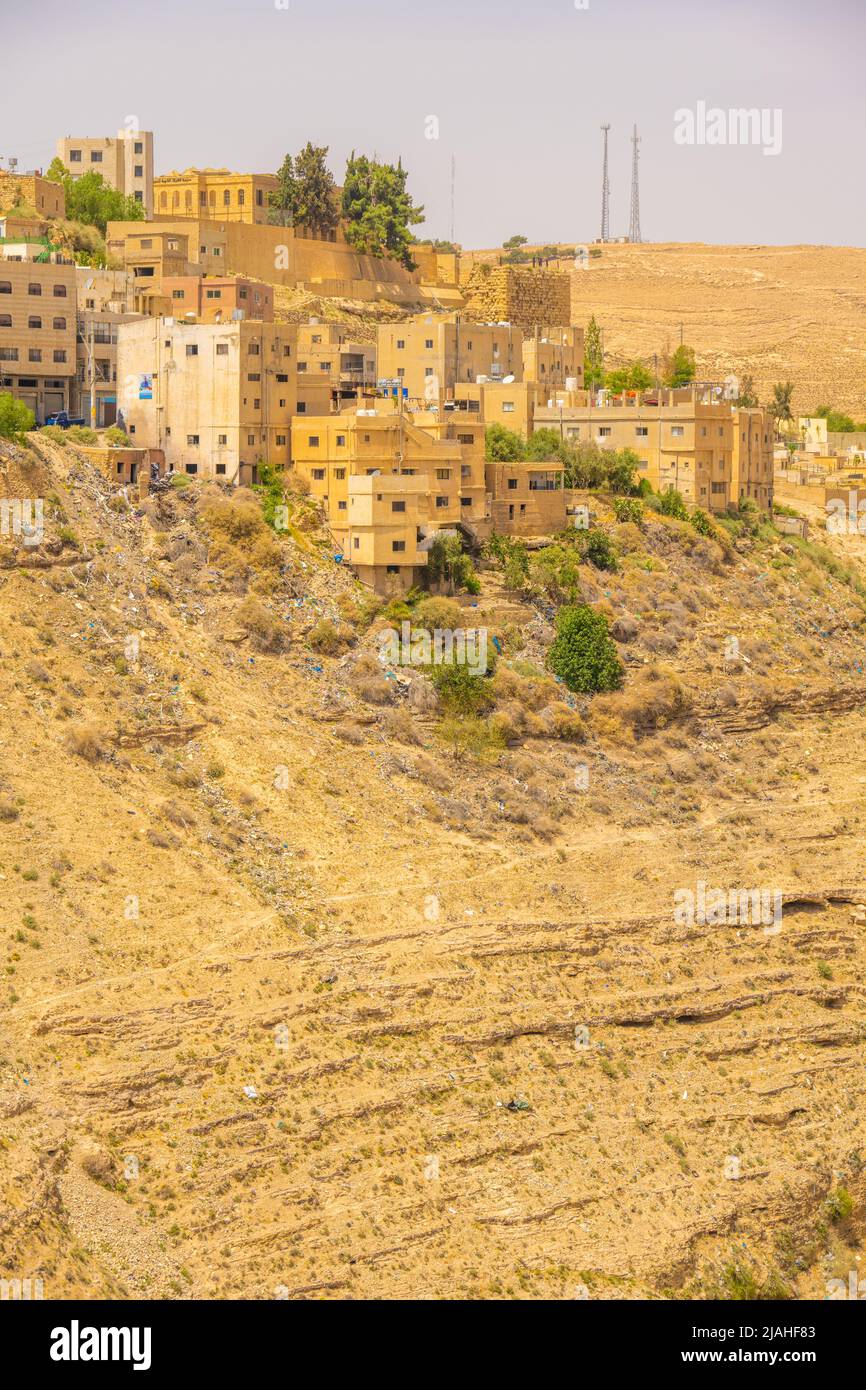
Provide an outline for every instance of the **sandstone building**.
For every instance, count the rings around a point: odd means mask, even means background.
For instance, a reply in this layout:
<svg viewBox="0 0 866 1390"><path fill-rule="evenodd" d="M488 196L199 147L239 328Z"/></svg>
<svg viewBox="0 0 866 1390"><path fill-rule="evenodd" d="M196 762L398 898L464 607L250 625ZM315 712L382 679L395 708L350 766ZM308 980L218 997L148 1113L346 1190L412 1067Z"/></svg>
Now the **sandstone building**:
<svg viewBox="0 0 866 1390"><path fill-rule="evenodd" d="M120 130L116 137L64 137L57 141L57 155L74 179L92 171L101 174L106 183L121 193L141 204L146 218L153 216L153 132Z"/></svg>

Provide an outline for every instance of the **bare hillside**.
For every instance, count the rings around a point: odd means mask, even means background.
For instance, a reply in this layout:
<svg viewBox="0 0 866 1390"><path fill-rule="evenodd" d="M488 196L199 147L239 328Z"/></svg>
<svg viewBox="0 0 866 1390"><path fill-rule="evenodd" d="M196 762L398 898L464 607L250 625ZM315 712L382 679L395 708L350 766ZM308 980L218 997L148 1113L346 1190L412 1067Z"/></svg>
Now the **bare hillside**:
<svg viewBox="0 0 866 1390"><path fill-rule="evenodd" d="M823 1298L827 1277L846 1276L863 1246L866 927L852 920L864 892L862 638L866 602L861 555L791 544L770 529L710 537L660 515L618 524L604 498L588 499L619 560L615 572L580 564L580 595L609 616L627 675L621 692L574 698L543 671L559 595L508 591L498 568L485 569L472 621L489 625L503 648L482 744L461 739L421 674L384 673L375 658L376 615L367 597L334 563L309 498L293 497L287 537L264 525L259 499L195 483L133 508L74 452L42 441L38 450L3 449L0 492L47 498L44 543L29 549L7 538L0 559L0 869L4 882L4 984L0 998L0 1269L44 1278L46 1295L275 1298L739 1296L745 1290ZM678 920L674 895L699 883L782 893L782 929Z"/></svg>

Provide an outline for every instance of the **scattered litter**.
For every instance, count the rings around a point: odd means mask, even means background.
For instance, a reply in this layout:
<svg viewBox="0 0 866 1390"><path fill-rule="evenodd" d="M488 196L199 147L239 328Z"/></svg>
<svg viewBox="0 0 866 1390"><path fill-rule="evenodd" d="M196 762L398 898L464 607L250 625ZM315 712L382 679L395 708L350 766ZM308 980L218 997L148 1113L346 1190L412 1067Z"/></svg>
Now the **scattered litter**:
<svg viewBox="0 0 866 1390"><path fill-rule="evenodd" d="M512 1112L521 1112L530 1111L531 1107L527 1101L519 1099L513 1099L505 1104L504 1108Z"/></svg>
<svg viewBox="0 0 866 1390"><path fill-rule="evenodd" d="M254 1099L258 1097L258 1094L254 1086L248 1085L243 1087L243 1092L246 1097L250 1099Z"/></svg>

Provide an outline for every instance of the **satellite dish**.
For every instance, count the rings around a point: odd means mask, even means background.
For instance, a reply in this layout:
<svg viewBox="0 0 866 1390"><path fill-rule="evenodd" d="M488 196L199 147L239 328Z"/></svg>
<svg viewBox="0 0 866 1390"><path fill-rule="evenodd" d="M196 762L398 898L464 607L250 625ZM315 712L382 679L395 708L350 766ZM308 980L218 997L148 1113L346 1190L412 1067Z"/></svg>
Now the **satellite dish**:
<svg viewBox="0 0 866 1390"><path fill-rule="evenodd" d="M513 374L503 377L502 380L502 384L511 384L514 382L515 378Z"/></svg>

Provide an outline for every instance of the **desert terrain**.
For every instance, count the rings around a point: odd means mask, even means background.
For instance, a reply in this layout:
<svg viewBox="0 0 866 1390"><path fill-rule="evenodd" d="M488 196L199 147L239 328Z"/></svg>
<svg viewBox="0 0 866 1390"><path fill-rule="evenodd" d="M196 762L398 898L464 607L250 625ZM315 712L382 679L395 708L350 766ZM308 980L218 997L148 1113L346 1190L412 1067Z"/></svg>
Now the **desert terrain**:
<svg viewBox="0 0 866 1390"><path fill-rule="evenodd" d="M498 743L476 751L451 736L420 674L382 673L365 596L332 558L308 498L293 497L290 532L274 537L250 492L229 500L198 482L143 502L123 497L71 447L42 440L2 448L0 492L46 498L46 537L36 548L5 538L0 561L0 870L3 880L4 980L0 1008L0 1271L43 1280L46 1298L345 1299L826 1297L827 1280L860 1268L866 1194L866 927L855 920L863 893L865 543L795 545L771 529L709 539L671 518L618 524L603 497L589 503L620 557L616 573L580 565L581 596L610 615L627 676L621 693L571 698L543 673L556 602L507 591L500 569L484 567L470 619L499 634ZM821 357L815 344L836 333L859 371L858 294L833 295L827 263L810 283L810 250L715 249L686 277L673 248L626 247L580 278L586 314L617 310L623 344L648 351L663 303L701 353L701 323L752 358L734 364L767 381ZM782 928L677 921L674 895L699 884L780 892ZM852 410L856 404L829 375L815 389ZM322 622L340 634L335 651L322 650ZM754 307L737 311L740 281Z"/></svg>

